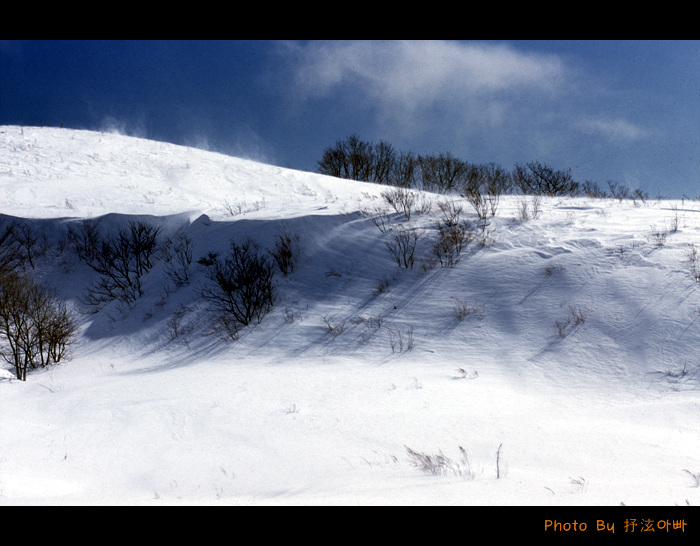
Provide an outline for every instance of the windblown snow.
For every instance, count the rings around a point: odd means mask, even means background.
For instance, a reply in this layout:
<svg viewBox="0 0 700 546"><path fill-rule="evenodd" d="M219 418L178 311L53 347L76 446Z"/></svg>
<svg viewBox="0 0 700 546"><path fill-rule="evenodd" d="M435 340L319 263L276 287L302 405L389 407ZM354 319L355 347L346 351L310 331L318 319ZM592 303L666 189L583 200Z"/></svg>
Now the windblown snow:
<svg viewBox="0 0 700 546"><path fill-rule="evenodd" d="M441 267L430 254L445 201L463 205L462 217L478 227L476 212L460 197L420 193L410 217L389 207L382 194L391 188L286 169L196 149L114 134L64 129L0 126L0 213L5 221L28 222L43 243L30 275L58 291L78 313L79 331L66 361L30 372L25 382L14 379L11 365L0 362L0 505L130 504L233 504L650 505L700 504L700 358L700 287L693 276L689 250L700 243L700 200L625 200L582 198L543 198L539 215L522 218L523 196L501 196L496 214L475 235L454 267ZM130 306L113 302L94 314L84 312L83 296L96 275L64 244L67 229L91 218L108 232L137 219L161 228L161 240L185 234L194 248L189 283L174 285L161 258L144 279L144 295ZM213 251L225 255L231 241L253 240L266 252L281 232L294 234L298 242L296 270L285 275L275 271L276 301L261 323L241 329L235 341L217 333L200 290L207 277L198 259ZM399 268L390 251L394 231L379 229L381 221L417 235L413 268Z"/></svg>

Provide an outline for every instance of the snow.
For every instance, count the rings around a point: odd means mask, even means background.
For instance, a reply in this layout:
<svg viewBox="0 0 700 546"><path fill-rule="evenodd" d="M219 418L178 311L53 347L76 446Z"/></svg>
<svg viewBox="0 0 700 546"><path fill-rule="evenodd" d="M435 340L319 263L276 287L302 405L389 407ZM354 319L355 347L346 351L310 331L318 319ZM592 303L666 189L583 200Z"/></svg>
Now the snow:
<svg viewBox="0 0 700 546"><path fill-rule="evenodd" d="M145 279L145 295L130 307L111 304L96 314L79 314L80 331L68 361L29 373L26 382L15 380L8 364L0 366L0 505L172 505L176 504L305 505L698 505L700 491L690 474L700 472L699 384L700 290L689 269L687 249L700 241L700 202L687 200L624 201L582 198L545 198L540 216L526 221L519 218L520 196L503 196L484 245L472 241L455 268L428 267L429 249L441 213L435 204L445 196L426 195L435 206L408 219L390 210L392 223L421 230L414 269L397 269L385 244L390 238L372 222L385 187L290 170L201 150L114 134L63 129L0 126L0 215L30 221L56 244L72 221L101 217L103 225L117 227L137 217L162 226L164 236L183 230L193 240L195 260L211 251L225 252L230 241L249 237L268 250L280 228L299 235L300 259L293 274L276 274L278 298L271 314L230 342L212 333L198 288L204 280L204 269L194 262L190 285L174 287L159 262ZM94 274L70 253L61 253L53 243L30 273L58 289L75 309ZM460 470L433 475L416 465L408 450L428 455L445 454ZM585 311L584 323L569 322L560 337L555 323L571 317L571 307ZM459 300L473 312L459 321L453 314ZM178 311L183 315L178 336L173 336L170 322ZM655 228L669 231L663 246L653 235ZM465 203L464 215L474 222L475 212ZM389 289L376 290L384 278ZM469 456L468 473L461 452Z"/></svg>

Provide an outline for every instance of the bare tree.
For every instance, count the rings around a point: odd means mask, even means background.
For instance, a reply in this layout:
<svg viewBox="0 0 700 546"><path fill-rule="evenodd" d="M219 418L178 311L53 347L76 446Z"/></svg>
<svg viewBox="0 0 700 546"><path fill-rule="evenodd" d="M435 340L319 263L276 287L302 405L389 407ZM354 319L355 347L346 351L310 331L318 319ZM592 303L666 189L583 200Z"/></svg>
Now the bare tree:
<svg viewBox="0 0 700 546"><path fill-rule="evenodd" d="M418 162L420 166L422 185L423 190L434 191L440 193L446 193L462 190L468 183L471 169L471 165L464 161L455 157L448 153L444 153L437 155L428 155L419 157Z"/></svg>
<svg viewBox="0 0 700 546"><path fill-rule="evenodd" d="M16 225L13 223L9 223L0 219L0 278L15 270L21 264L22 258L14 233Z"/></svg>
<svg viewBox="0 0 700 546"><path fill-rule="evenodd" d="M420 171L418 160L414 154L410 153L399 153L394 160L391 179L391 185L406 188L413 188L417 186L418 179Z"/></svg>
<svg viewBox="0 0 700 546"><path fill-rule="evenodd" d="M25 380L28 368L44 367L60 361L77 329L74 316L65 303L58 298L55 292L36 283L29 276L13 273L3 277L0 283L0 356L14 366L17 379Z"/></svg>
<svg viewBox="0 0 700 546"><path fill-rule="evenodd" d="M128 229L119 229L117 233L101 239L99 249L87 263L95 271L100 274L100 279L89 288L88 293L83 299L83 303L96 310L111 301L117 300L130 304L143 295L142 278L153 266L157 247L157 240L160 229L141 222L130 221Z"/></svg>
<svg viewBox="0 0 700 546"><path fill-rule="evenodd" d="M258 252L257 247L248 239L243 244L231 243L231 252L223 261L215 256L210 257L208 269L210 282L202 288L201 294L210 304L218 317L223 317L227 326L231 326L228 319L247 326L254 320L260 323L265 315L271 310L275 297L273 279L274 270L267 256Z"/></svg>
<svg viewBox="0 0 700 546"><path fill-rule="evenodd" d="M37 254L37 247L38 240L31 227L26 223L17 223L13 233L21 253L23 263L28 263L32 269L35 269L34 259Z"/></svg>
<svg viewBox="0 0 700 546"><path fill-rule="evenodd" d="M334 147L327 148L317 166L320 173L341 178L362 181L373 181L375 166L373 144L360 140L357 135L352 135L344 141L337 141Z"/></svg>
<svg viewBox="0 0 700 546"><path fill-rule="evenodd" d="M192 263L193 255L193 243L189 236L183 232L179 232L174 236L174 241L168 238L164 242L162 246L163 256L166 262L166 273L177 286L182 286L188 284L190 280L190 267Z"/></svg>
<svg viewBox="0 0 700 546"><path fill-rule="evenodd" d="M100 244L99 220L93 219L85 219L80 221L77 227L69 226L67 235L68 241L72 244L79 259L85 262L89 262L95 258L99 250Z"/></svg>
<svg viewBox="0 0 700 546"><path fill-rule="evenodd" d="M527 163L526 165L516 164L513 173L514 180L523 193L530 194L554 196L559 195L567 195L576 193L579 184L573 180L570 170L563 171L554 169L537 161Z"/></svg>
<svg viewBox="0 0 700 546"><path fill-rule="evenodd" d="M392 185L394 182L394 168L396 161L396 152L392 145L381 140L379 144L369 149L372 156L371 162L373 167L373 175L369 181L381 184Z"/></svg>

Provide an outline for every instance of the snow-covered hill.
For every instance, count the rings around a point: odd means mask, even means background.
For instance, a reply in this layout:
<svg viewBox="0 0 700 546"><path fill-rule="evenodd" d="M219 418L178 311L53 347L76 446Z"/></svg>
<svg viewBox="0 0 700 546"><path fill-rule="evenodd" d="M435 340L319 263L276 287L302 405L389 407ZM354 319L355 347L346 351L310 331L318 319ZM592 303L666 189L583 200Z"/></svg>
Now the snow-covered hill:
<svg viewBox="0 0 700 546"><path fill-rule="evenodd" d="M137 219L162 228L161 238L186 234L194 247L190 283L173 285L163 259L144 277L144 295L131 306L112 303L96 314L79 314L80 330L68 361L29 374L27 381L0 380L0 504L305 504L652 505L700 504L700 401L700 287L692 276L687 251L700 241L700 201L624 201L575 198L544 198L538 218L522 219L520 196L502 196L496 215L467 247L454 269L430 263L444 196L423 194L409 219L388 207L380 194L389 188L284 169L195 149L112 134L61 129L0 126L0 215L30 224L46 243L31 275L57 288L76 310L95 274L62 242L69 227L92 217L107 231ZM277 301L260 325L242 330L237 341L225 341L211 327L210 313L199 293L206 273L196 260L212 251L225 254L231 241L249 238L269 250L282 230L298 237L299 260L293 274L276 273ZM413 269L399 269L390 252L391 233L378 229L376 216L419 234ZM463 217L476 225L476 214L465 201Z"/></svg>

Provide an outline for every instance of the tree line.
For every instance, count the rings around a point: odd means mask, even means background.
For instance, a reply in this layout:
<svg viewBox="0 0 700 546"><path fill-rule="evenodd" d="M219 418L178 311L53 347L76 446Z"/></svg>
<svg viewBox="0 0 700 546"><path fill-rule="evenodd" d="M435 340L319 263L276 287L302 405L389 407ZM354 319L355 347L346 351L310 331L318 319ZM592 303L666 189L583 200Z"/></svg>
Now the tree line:
<svg viewBox="0 0 700 546"><path fill-rule="evenodd" d="M456 157L449 152L423 155L398 150L389 143L381 141L377 144L361 140L357 135L352 135L324 149L322 157L317 163L319 173L340 178L429 191L442 194L481 195L499 195L517 192L530 195L557 196L579 196L645 199L649 196L641 190L631 190L620 183L609 181L606 189L591 181L579 182L574 180L570 169L557 169L535 160L524 164L517 163L511 170L494 163L472 163Z"/></svg>

